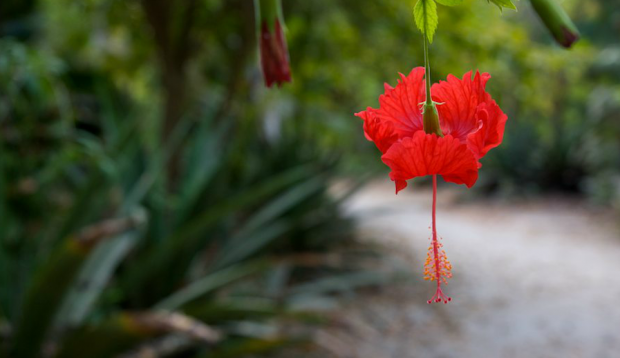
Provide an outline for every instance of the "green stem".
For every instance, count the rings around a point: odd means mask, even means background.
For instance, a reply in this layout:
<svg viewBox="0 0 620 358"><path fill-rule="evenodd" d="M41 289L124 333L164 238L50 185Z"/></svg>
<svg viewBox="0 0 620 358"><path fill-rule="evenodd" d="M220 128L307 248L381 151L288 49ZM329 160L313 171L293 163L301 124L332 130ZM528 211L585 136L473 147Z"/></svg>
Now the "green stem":
<svg viewBox="0 0 620 358"><path fill-rule="evenodd" d="M426 91L426 104L428 105L432 105L431 90L431 76L430 72L429 49L429 42L427 37L424 33L423 35L424 39L424 49L425 69Z"/></svg>
<svg viewBox="0 0 620 358"><path fill-rule="evenodd" d="M424 47L425 69L426 91L426 100L423 107L423 128L426 133L431 134L435 134L440 137L443 137L439 121L438 113L435 104L432 100L431 91L431 80L429 54L429 42L427 37L424 33Z"/></svg>
<svg viewBox="0 0 620 358"><path fill-rule="evenodd" d="M282 24L283 20L281 5L281 0L254 0L255 13L256 17L256 23L259 34L263 21L266 23L270 31L273 33L275 26L276 19L278 19Z"/></svg>

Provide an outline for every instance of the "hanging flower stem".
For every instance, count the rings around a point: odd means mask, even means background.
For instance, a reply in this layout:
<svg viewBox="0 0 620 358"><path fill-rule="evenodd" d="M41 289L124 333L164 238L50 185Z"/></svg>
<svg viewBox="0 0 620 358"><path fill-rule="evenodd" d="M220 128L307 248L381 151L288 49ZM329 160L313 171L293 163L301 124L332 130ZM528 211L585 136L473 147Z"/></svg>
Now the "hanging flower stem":
<svg viewBox="0 0 620 358"><path fill-rule="evenodd" d="M424 35L424 48L425 70L426 93L426 99L425 104L428 106L432 105L431 90L431 77L429 57L429 43L428 38Z"/></svg>
<svg viewBox="0 0 620 358"><path fill-rule="evenodd" d="M423 128L426 133L430 134L434 134L440 137L444 137L440 127L438 114L435 103L432 101L431 90L431 76L430 72L429 49L429 43L428 38L424 35L424 47L425 69L426 95L426 99L423 105Z"/></svg>

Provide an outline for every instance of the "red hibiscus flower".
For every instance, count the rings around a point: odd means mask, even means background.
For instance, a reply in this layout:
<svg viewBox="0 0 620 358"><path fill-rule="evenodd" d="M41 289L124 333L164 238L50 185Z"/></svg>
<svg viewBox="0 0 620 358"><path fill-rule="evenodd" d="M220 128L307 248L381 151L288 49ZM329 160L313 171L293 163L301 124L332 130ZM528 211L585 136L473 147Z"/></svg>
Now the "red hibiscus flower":
<svg viewBox="0 0 620 358"><path fill-rule="evenodd" d="M284 82L291 82L291 74L289 62L289 57L286 40L279 19L275 17L275 24L269 25L266 21L262 21L261 25L260 44L261 63L266 86L271 87L273 83L277 83L279 87Z"/></svg>
<svg viewBox="0 0 620 358"><path fill-rule="evenodd" d="M441 175L446 181L473 187L478 177L479 161L488 151L501 143L507 118L485 89L490 74L476 72L473 78L471 72L466 73L462 80L450 75L446 81L431 86L431 100L437 104L427 103L424 110L433 112L422 113L423 104L426 100L425 81L425 68L419 67L413 69L407 77L403 75L395 88L385 83L385 93L379 97L379 109L370 108L355 115L364 120L364 132L367 139L373 141L382 154L382 161L391 168L390 177L395 183L397 193L408 185L406 181L415 177L433 175L432 238L425 265L425 279L438 282L436 293L428 302L447 302L452 299L444 294L440 286L451 277L451 265L438 240L436 225L436 207L437 175Z"/></svg>
<svg viewBox="0 0 620 358"><path fill-rule="evenodd" d="M396 87L385 84L385 93L379 97L379 109L370 108L355 115L364 120L364 131L367 139L372 140L383 154L382 161L391 168L390 178L396 183L396 193L407 186L406 180L421 176L439 174L448 182L473 186L478 178L479 161L488 151L501 143L507 118L497 104L485 90L485 85L491 75L485 73L481 74L477 72L472 81L472 72L467 72L462 80L450 75L447 80L432 85L432 100L438 103L437 107L442 136L426 133L423 128L423 117L420 106L426 99L424 84L424 67L417 67L407 76L402 75Z"/></svg>

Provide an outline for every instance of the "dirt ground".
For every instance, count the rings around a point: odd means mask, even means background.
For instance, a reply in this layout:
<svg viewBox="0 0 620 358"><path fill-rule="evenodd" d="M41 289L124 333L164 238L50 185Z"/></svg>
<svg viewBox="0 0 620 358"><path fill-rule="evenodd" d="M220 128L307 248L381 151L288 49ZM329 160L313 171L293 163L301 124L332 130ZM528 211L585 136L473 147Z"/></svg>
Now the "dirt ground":
<svg viewBox="0 0 620 358"><path fill-rule="evenodd" d="M350 202L349 209L359 220L361 234L369 240L379 240L393 250L394 260L407 260L417 278L347 301L337 313L333 327L320 332L317 338L322 345L341 358L390 358L431 357L435 358L538 357L620 357L620 233L618 219L611 211L589 206L583 201L554 198L509 201L462 200L463 187L439 187L437 226L447 254L453 265L453 277L445 290L454 300L448 304L425 304L434 292L433 284L422 280L422 265L429 242L431 197L429 188L410 187L396 196L390 181L369 185Z"/></svg>

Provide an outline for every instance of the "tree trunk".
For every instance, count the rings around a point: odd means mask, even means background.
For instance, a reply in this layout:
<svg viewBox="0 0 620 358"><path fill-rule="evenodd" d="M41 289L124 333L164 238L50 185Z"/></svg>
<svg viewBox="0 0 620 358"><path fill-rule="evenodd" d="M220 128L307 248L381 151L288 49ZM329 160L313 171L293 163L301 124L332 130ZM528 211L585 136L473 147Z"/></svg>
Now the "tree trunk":
<svg viewBox="0 0 620 358"><path fill-rule="evenodd" d="M186 106L187 96L186 66L190 57L191 33L195 17L196 0L177 1L161 0L142 0L141 2L146 18L152 29L160 67L161 82L163 87L163 94L161 136L162 145L169 144L173 133L181 119ZM180 168L180 148L173 148L173 152L167 163L167 184L170 191L175 190ZM174 28L174 24L179 24L179 28Z"/></svg>

